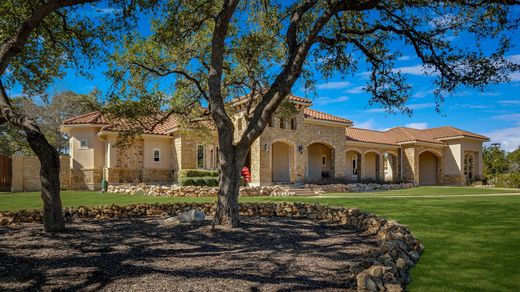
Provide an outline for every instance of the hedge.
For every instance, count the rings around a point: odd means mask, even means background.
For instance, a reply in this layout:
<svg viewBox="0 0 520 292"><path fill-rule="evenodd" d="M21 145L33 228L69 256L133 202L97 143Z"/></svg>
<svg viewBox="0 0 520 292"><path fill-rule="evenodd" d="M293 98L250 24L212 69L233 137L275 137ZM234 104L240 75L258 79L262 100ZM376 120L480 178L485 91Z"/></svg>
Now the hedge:
<svg viewBox="0 0 520 292"><path fill-rule="evenodd" d="M194 169L184 169L179 171L179 179L187 178L191 178L212 177L217 177L220 175L219 174L218 170L214 170Z"/></svg>
<svg viewBox="0 0 520 292"><path fill-rule="evenodd" d="M217 177L211 176L213 177L190 177L180 178L178 183L182 186L202 186L213 187L217 187L219 183L219 178Z"/></svg>

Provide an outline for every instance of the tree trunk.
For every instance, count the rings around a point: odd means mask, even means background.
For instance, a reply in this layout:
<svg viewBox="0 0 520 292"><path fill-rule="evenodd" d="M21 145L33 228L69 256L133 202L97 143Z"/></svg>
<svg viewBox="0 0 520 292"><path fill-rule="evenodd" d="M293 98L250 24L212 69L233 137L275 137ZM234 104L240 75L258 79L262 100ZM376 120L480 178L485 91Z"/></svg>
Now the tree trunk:
<svg viewBox="0 0 520 292"><path fill-rule="evenodd" d="M60 164L59 155L56 149L51 145L50 145L45 137L41 132L27 129L25 129L27 140L31 148L39 159L41 166L40 172L41 188L41 197L43 201L43 220L44 230L47 232L56 232L63 231L65 228L64 220L62 212L62 204L60 194Z"/></svg>
<svg viewBox="0 0 520 292"><path fill-rule="evenodd" d="M214 219L214 223L217 225L225 225L233 227L237 227L240 225L239 208L238 200L241 178L241 171L245 159L245 155L240 155L241 151L233 151L233 150L226 153L221 153L220 162L220 173L217 208Z"/></svg>

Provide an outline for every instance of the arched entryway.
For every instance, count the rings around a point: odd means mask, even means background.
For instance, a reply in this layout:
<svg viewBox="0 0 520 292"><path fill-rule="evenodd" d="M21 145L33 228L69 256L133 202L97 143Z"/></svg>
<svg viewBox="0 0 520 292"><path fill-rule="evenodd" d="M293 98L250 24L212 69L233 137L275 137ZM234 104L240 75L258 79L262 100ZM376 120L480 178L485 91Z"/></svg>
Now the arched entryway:
<svg viewBox="0 0 520 292"><path fill-rule="evenodd" d="M398 180L398 176L397 157L398 156L393 153L389 152L385 152L383 155L383 165L384 181L387 182L394 182Z"/></svg>
<svg viewBox="0 0 520 292"><path fill-rule="evenodd" d="M380 158L381 160L379 153L372 151L365 153L364 159L364 163L363 167L365 168L365 172L364 170L365 175L362 179L369 181L376 181L380 180Z"/></svg>
<svg viewBox="0 0 520 292"><path fill-rule="evenodd" d="M316 142L311 144L307 147L308 159L307 176L307 180L316 182L331 179L334 177L334 152L333 148L323 143Z"/></svg>
<svg viewBox="0 0 520 292"><path fill-rule="evenodd" d="M361 157L362 153L358 151L354 150L347 150L346 152L347 170L347 178L352 181L360 181L361 179Z"/></svg>
<svg viewBox="0 0 520 292"><path fill-rule="evenodd" d="M279 183L283 183L290 182L290 145L286 143L282 142L273 142L272 145L272 182Z"/></svg>
<svg viewBox="0 0 520 292"><path fill-rule="evenodd" d="M440 167L439 163L438 158L433 152L427 151L423 151L419 156L419 185L425 186L430 185L438 185L437 177L438 169Z"/></svg>

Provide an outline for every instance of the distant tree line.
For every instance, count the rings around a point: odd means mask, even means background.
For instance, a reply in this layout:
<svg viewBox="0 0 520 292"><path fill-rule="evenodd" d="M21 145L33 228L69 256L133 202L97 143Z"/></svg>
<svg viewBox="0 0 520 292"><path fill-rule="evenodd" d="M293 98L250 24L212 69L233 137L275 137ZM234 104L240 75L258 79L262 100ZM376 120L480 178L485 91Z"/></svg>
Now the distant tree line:
<svg viewBox="0 0 520 292"><path fill-rule="evenodd" d="M483 168L484 177L488 184L493 184L499 187L509 187L520 188L520 147L516 150L512 152L507 152L497 147L485 147L483 153L483 158L484 170Z"/></svg>
<svg viewBox="0 0 520 292"><path fill-rule="evenodd" d="M69 149L68 136L60 131L60 127L66 119L93 111L99 108L99 104L97 100L98 93L95 90L88 94L78 94L69 90L65 90L56 93L50 96L44 96L39 99L29 98L23 95L13 98L13 106L26 115L36 120L46 138L53 147L57 150L59 154L67 154ZM0 155L5 155L10 156L15 154L32 156L34 153L26 139L26 134L23 130L8 123L0 125Z"/></svg>

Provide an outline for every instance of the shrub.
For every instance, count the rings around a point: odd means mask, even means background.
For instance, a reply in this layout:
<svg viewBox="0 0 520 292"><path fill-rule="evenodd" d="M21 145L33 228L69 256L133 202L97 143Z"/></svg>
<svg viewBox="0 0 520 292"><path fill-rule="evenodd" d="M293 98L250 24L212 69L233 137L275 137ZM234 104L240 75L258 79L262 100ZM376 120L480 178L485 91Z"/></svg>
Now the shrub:
<svg viewBox="0 0 520 292"><path fill-rule="evenodd" d="M498 187L519 188L520 188L520 172L513 172L508 174L504 174L497 176L495 184Z"/></svg>
<svg viewBox="0 0 520 292"><path fill-rule="evenodd" d="M218 177L210 176L212 177L190 177L180 178L178 183L182 186L199 186L214 187L218 186L219 181Z"/></svg>
<svg viewBox="0 0 520 292"><path fill-rule="evenodd" d="M219 175L218 170L214 170L194 169L184 169L179 171L179 179L188 178L193 178L198 177L196 178L205 177L218 177Z"/></svg>

